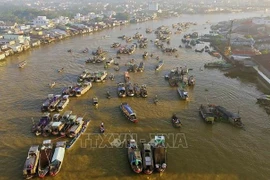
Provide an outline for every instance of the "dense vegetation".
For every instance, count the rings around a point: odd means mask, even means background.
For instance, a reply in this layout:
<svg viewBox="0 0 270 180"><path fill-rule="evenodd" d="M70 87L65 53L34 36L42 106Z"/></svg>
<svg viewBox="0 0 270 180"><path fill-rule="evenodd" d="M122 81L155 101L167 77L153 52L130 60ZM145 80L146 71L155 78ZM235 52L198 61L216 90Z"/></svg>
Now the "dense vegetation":
<svg viewBox="0 0 270 180"><path fill-rule="evenodd" d="M43 16L43 15L50 19L53 18L60 16L66 16L72 18L74 15L75 14L69 11L57 11L59 12L53 11L43 11L31 8L25 7L15 6L11 6L7 5L5 6L0 6L0 21L13 22L21 23L25 23L29 22L38 16Z"/></svg>

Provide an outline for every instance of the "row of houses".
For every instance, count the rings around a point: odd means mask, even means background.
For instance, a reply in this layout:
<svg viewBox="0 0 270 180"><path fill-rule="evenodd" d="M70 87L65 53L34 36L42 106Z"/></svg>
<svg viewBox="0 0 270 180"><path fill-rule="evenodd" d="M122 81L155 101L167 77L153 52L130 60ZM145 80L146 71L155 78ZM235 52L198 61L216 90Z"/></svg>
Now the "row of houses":
<svg viewBox="0 0 270 180"><path fill-rule="evenodd" d="M12 55L16 53L20 53L34 47L40 46L42 44L47 44L55 41L64 39L68 37L80 34L90 33L103 30L103 29L110 28L127 24L130 21L123 21L112 20L108 21L96 22L72 23L66 24L67 25L61 24L56 25L50 28L46 26L46 27L36 27L27 28L22 31L19 25L14 24L13 28L5 28L6 33L0 34L0 60L4 59L8 56Z"/></svg>

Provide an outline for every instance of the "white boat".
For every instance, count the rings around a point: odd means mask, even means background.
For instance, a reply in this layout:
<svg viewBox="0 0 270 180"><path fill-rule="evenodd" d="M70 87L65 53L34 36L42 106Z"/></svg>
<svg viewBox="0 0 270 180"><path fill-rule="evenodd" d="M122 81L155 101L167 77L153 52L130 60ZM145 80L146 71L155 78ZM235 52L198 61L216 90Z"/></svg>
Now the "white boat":
<svg viewBox="0 0 270 180"><path fill-rule="evenodd" d="M50 165L50 174L51 176L55 176L60 170L63 163L65 152L66 145L66 141L61 141L56 143L56 147L54 151L54 152Z"/></svg>
<svg viewBox="0 0 270 180"><path fill-rule="evenodd" d="M63 97L62 95L60 102L58 103L56 108L58 112L59 111L60 112L61 111L66 107L69 102L69 95L64 95Z"/></svg>
<svg viewBox="0 0 270 180"><path fill-rule="evenodd" d="M36 170L38 165L40 152L39 150L39 146L38 145L35 145L31 146L28 152L27 158L25 162L23 171L23 175L25 179L29 179L36 175Z"/></svg>
<svg viewBox="0 0 270 180"><path fill-rule="evenodd" d="M91 86L92 88L92 83L90 82L86 82L88 83L84 83L80 88L76 89L76 96L78 97L84 94L89 90L90 90Z"/></svg>
<svg viewBox="0 0 270 180"><path fill-rule="evenodd" d="M82 128L83 122L84 124L83 117L78 117L75 122L74 125L72 125L68 132L67 136L71 138L75 137L80 131Z"/></svg>
<svg viewBox="0 0 270 180"><path fill-rule="evenodd" d="M102 82L106 79L107 75L107 72L105 71L98 71L100 72L96 72L95 75L95 82Z"/></svg>
<svg viewBox="0 0 270 180"><path fill-rule="evenodd" d="M53 88L56 84L56 82L51 83L49 84L50 88Z"/></svg>

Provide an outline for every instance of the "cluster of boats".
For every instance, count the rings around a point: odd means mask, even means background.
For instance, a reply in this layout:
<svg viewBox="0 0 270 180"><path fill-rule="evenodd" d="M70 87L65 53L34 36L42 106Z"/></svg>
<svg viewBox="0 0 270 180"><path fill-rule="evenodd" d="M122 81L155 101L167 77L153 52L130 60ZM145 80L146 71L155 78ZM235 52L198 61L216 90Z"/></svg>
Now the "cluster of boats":
<svg viewBox="0 0 270 180"><path fill-rule="evenodd" d="M146 174L152 174L155 170L158 172L163 172L166 170L167 166L167 150L165 144L165 137L163 136L155 136L154 143L148 143L142 144L142 149L141 151L135 139L132 139L128 140L127 144L128 154L128 159L132 170L136 173L141 173L142 171Z"/></svg>
<svg viewBox="0 0 270 180"><path fill-rule="evenodd" d="M117 93L119 97L127 97L125 96L133 97L133 96L146 98L148 95L147 86L144 84L140 86L137 83L133 84L130 81L130 77L128 72L127 71L124 73L124 77L125 83L119 82L117 88Z"/></svg>
<svg viewBox="0 0 270 180"><path fill-rule="evenodd" d="M143 61L142 60L138 66L134 61L134 59L131 63L130 61L127 71L132 72L143 72L145 67L145 62Z"/></svg>
<svg viewBox="0 0 270 180"><path fill-rule="evenodd" d="M37 175L37 173L40 178L44 178L48 173L52 176L54 176L58 174L62 166L64 158L66 145L66 141L62 141L56 142L56 145L54 149L53 144L51 140L44 140L40 148L39 145L34 145L30 147L23 169L23 175L25 179L29 179Z"/></svg>
<svg viewBox="0 0 270 180"><path fill-rule="evenodd" d="M244 127L244 125L241 120L241 116L240 118L239 114L233 113L229 111L225 108L224 107L211 104L202 104L199 109L200 114L204 120L205 122L213 124L216 121L223 121L228 122L232 124L237 127L242 128Z"/></svg>
<svg viewBox="0 0 270 180"><path fill-rule="evenodd" d="M91 72L87 70L84 70L82 74L79 75L78 80L79 83L85 82L87 83L91 82L95 82L99 83L100 82L104 82L106 80L108 73L107 75L107 71L99 71Z"/></svg>
<svg viewBox="0 0 270 180"><path fill-rule="evenodd" d="M184 67L177 68L179 67L177 67L171 70L170 73L165 76L165 77L169 82L170 86L175 87L175 86L179 86L181 84L182 86L186 86L187 85L191 86L195 85L195 77L193 75L189 76L188 77L188 72L190 69L189 70L186 66Z"/></svg>
<svg viewBox="0 0 270 180"><path fill-rule="evenodd" d="M42 135L45 137L47 137L51 135L65 137L73 138L77 136L81 131L84 127L88 125L88 121L83 118L84 117L79 117L76 115L72 114L72 111L66 111L62 116L58 113L53 115L53 116L49 113L44 113L38 122L33 122L32 131L36 136Z"/></svg>

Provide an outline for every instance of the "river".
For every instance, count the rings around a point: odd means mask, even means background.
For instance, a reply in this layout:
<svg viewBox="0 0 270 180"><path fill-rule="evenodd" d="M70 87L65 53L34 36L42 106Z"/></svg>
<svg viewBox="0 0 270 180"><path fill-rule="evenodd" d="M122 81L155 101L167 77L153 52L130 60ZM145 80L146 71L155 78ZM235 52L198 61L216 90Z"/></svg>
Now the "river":
<svg viewBox="0 0 270 180"><path fill-rule="evenodd" d="M270 130L269 117L264 110L256 102L256 97L262 93L255 82L236 78L229 78L224 76L224 72L214 69L199 70L205 63L217 60L206 53L197 53L189 49L178 49L178 57L164 55L149 42L148 50L166 61L160 72L155 72L154 68L158 61L153 58L145 61L146 65L144 73L130 73L132 83L147 84L149 98L118 98L116 91L117 82L123 81L123 75L127 67L123 65L133 58L138 64L142 59L143 49L138 49L133 55L127 56L123 55L120 62L120 71L116 72L112 67L107 70L109 74L114 73L115 81L108 80L104 83L98 84L94 83L92 89L86 94L78 98L71 98L71 102L65 110L71 110L76 114L92 120L86 132L72 149L67 150L61 171L54 179L170 179L270 179L270 145L269 140ZM211 24L224 20L260 16L262 13L236 13L234 14L192 15L183 15L174 18L128 25L124 27L119 27L88 35L77 36L58 42L32 49L19 55L9 57L1 63L0 72L1 96L0 157L0 179L22 179L22 170L29 147L34 144L41 144L44 137L37 137L30 132L32 122L31 118L38 120L41 115L40 108L47 95L51 93L58 94L64 86L68 86L76 82L76 78L84 69L95 70L103 70L103 64L87 64L83 62L91 55L80 51L88 47L91 52L100 46L107 50L112 58L117 51L109 47L114 42L125 43L116 37L123 35L131 36L138 32L153 40L155 39L155 34L145 34L145 29L150 28L154 29L162 25L170 26L174 23L183 22L196 22L197 24L181 34L172 34L170 47L179 47L183 34L196 31L200 34L207 33ZM164 134L168 145L168 167L163 174L141 175L133 174L128 163L126 149L111 144L125 140L131 133L139 142L149 141L153 134ZM198 113L198 108L201 103L211 103L221 105L234 112L239 112L246 129L239 129L227 123L217 122L213 125L205 124ZM185 66L194 69L188 72L196 77L196 83L194 88L189 88L190 99L186 102L180 100L176 88L170 87L164 76L171 68ZM135 111L139 119L139 124L134 124L125 119L119 109L120 102L128 102ZM181 129L173 129L170 119L173 112L179 116L183 124ZM98 127L102 121L105 125L107 132L102 136L100 136ZM92 105L92 99L95 95L99 98L99 108L95 109ZM28 64L22 69L18 69L17 64L23 60L27 60ZM106 99L106 90L112 91L112 99ZM157 105L153 104L153 99L156 94L160 98ZM57 86L50 88L48 84L55 81ZM64 67L64 72L58 74L57 70ZM103 40L103 35L111 35ZM68 53L67 49L73 49L72 53Z"/></svg>

